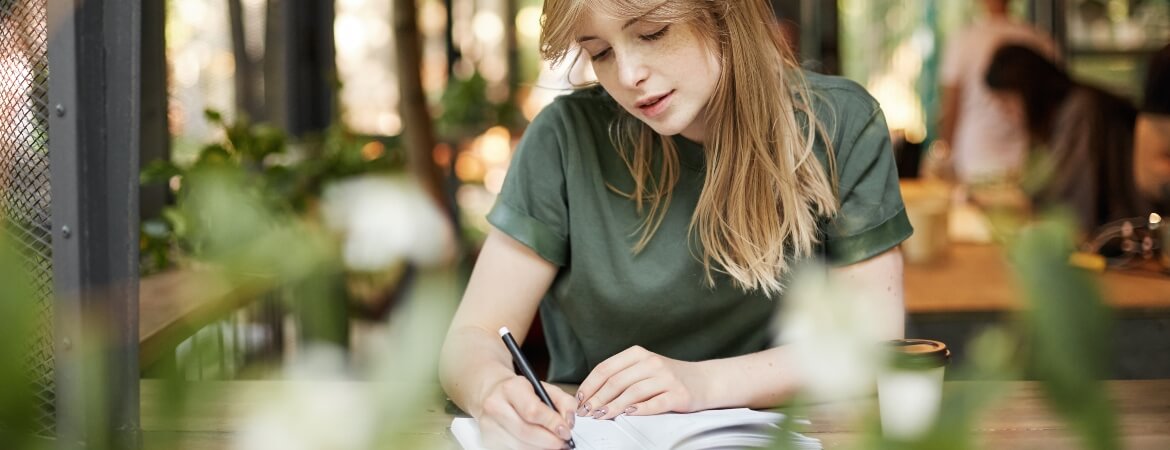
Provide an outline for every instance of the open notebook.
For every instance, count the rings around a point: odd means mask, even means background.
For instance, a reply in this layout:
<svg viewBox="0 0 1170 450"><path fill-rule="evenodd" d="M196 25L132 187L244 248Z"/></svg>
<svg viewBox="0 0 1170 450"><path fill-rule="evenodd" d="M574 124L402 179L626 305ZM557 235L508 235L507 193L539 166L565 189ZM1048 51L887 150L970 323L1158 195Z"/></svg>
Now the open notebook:
<svg viewBox="0 0 1170 450"><path fill-rule="evenodd" d="M619 416L613 420L598 420L587 417L578 417L572 433L578 450L669 450L727 449L768 446L779 431L777 424L785 417L781 414L741 408L739 409L713 410L684 414L673 413L648 416ZM450 429L464 450L482 450L477 423L473 418L455 418ZM791 440L797 449L821 450L822 446L819 440L791 432L778 433Z"/></svg>

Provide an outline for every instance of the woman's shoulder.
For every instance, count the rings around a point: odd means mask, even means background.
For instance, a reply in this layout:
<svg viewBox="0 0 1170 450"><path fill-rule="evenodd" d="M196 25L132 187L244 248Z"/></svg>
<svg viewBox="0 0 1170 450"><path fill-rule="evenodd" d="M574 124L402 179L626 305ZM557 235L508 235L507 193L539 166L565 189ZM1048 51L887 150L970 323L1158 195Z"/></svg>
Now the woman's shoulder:
<svg viewBox="0 0 1170 450"><path fill-rule="evenodd" d="M880 109L877 101L865 88L855 81L839 76L833 76L807 71L802 71L804 79L812 98L813 106L817 111L832 110L832 116L839 118L844 117L859 116L866 120Z"/></svg>
<svg viewBox="0 0 1170 450"><path fill-rule="evenodd" d="M809 101L819 123L830 139L835 145L854 138L873 123L877 119L882 119L880 107L876 99L863 87L855 81L842 77L825 75L806 71L803 76L809 95Z"/></svg>
<svg viewBox="0 0 1170 450"><path fill-rule="evenodd" d="M538 129L559 128L574 128L598 126L606 126L612 118L617 106L614 100L598 85L572 90L556 97L534 117L530 128L534 127Z"/></svg>
<svg viewBox="0 0 1170 450"><path fill-rule="evenodd" d="M611 112L616 107L616 103L600 85L594 85L575 89L554 98L552 102L543 109L542 113L547 112L552 115L562 115L566 113L577 111L590 112Z"/></svg>

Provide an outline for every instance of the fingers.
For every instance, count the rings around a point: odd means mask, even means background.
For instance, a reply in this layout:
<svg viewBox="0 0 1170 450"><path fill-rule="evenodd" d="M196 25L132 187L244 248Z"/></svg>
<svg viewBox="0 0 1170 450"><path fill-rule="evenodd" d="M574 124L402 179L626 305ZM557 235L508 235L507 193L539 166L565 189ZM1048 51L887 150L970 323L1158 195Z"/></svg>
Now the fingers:
<svg viewBox="0 0 1170 450"><path fill-rule="evenodd" d="M606 384L610 378L643 360L648 355L654 355L640 346L634 346L609 358L597 365L581 384L578 389L578 398L580 402L579 415L594 414L593 409L604 404L592 400L600 388Z"/></svg>
<svg viewBox="0 0 1170 450"><path fill-rule="evenodd" d="M479 419L484 442L492 448L554 449L563 447L565 442L547 428L527 421L517 409L509 403L496 407L485 402L484 411L484 416Z"/></svg>
<svg viewBox="0 0 1170 450"><path fill-rule="evenodd" d="M560 387L542 382L543 386L556 406L558 410L571 431L575 423L576 414L574 413L578 403L576 398L563 391Z"/></svg>
<svg viewBox="0 0 1170 450"><path fill-rule="evenodd" d="M508 396L514 409L524 421L530 424L539 426L552 433L559 439L562 446L570 437L570 426L567 419L556 412L549 406L543 403L533 391L531 385L526 383L516 383L507 388L513 391ZM546 391L551 396L556 392L568 398L564 392L557 388L545 384ZM553 387L552 392L547 388ZM563 397L557 396L558 400Z"/></svg>
<svg viewBox="0 0 1170 450"><path fill-rule="evenodd" d="M631 404L623 410L623 414L630 415L650 415L680 411L679 404L681 403L669 392L665 392L641 402Z"/></svg>
<svg viewBox="0 0 1170 450"><path fill-rule="evenodd" d="M536 450L544 448L527 444L522 442L512 435L499 423L493 420L480 419L479 424L481 435L481 445L484 449L499 450L513 450L517 449L528 450Z"/></svg>
<svg viewBox="0 0 1170 450"><path fill-rule="evenodd" d="M668 382L659 378L654 378L641 381L628 388L615 399L597 410L606 410L606 414L593 417L605 420L625 414L630 415L644 415L664 413L681 410L679 400L682 394L669 389Z"/></svg>
<svg viewBox="0 0 1170 450"><path fill-rule="evenodd" d="M614 400L624 395L631 401L642 401L661 391L647 392L654 389L655 383L646 383L657 375L660 365L650 360L632 366L610 377L586 403L591 411L589 414L596 418L612 418L622 411L613 409ZM635 386L639 386L638 391L630 391Z"/></svg>
<svg viewBox="0 0 1170 450"><path fill-rule="evenodd" d="M488 398L483 404L483 416L479 418L483 430L485 442L510 448L528 448L559 449L564 447L570 436L570 426L566 419L540 400L533 392L531 385L522 378L518 377L513 381L506 382L500 387L501 392ZM554 388L548 393L561 401L570 404L573 399L558 388Z"/></svg>

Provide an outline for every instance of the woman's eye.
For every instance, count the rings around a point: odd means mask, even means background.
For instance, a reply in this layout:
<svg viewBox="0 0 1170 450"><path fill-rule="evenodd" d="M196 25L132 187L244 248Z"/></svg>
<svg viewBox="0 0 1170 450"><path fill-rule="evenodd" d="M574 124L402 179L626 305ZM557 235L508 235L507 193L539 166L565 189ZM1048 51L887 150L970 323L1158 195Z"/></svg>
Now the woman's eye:
<svg viewBox="0 0 1170 450"><path fill-rule="evenodd" d="M591 58L593 61L597 61L603 59L608 56L611 52L612 48L608 48L604 50L595 54L591 54Z"/></svg>
<svg viewBox="0 0 1170 450"><path fill-rule="evenodd" d="M642 39L648 41L653 41L659 39L664 36L665 36L671 25L666 25L662 27L662 28L655 32L650 34L641 36Z"/></svg>

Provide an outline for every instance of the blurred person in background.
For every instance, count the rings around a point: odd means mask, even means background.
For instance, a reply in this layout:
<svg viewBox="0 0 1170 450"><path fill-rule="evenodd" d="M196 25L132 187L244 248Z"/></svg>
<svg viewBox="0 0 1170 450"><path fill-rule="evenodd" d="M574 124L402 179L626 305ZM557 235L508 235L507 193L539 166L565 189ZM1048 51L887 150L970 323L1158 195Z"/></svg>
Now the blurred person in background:
<svg viewBox="0 0 1170 450"><path fill-rule="evenodd" d="M1167 45L1150 57L1144 89L1144 98L1137 120L1137 126L1135 134L1134 165L1135 181L1140 191L1148 201L1156 205L1157 211L1163 213L1170 212L1170 45Z"/></svg>
<svg viewBox="0 0 1170 450"><path fill-rule="evenodd" d="M957 182L966 184L1010 178L1020 171L1029 144L1018 99L994 93L987 88L984 78L993 53L1007 43L1029 46L1048 59L1055 59L1056 47L1051 37L1029 25L1015 21L1008 14L1010 0L980 0L987 15L967 28L960 31L947 43L940 70L942 107L941 114L941 140L950 147L952 168Z"/></svg>
<svg viewBox="0 0 1170 450"><path fill-rule="evenodd" d="M1047 58L1027 46L1007 45L996 51L986 74L986 82L991 89L1019 96L1023 102L1026 125L1033 149L1039 152L1039 164L1035 180L1024 179L1024 183L1038 183L1028 189L1034 206L1041 208L1062 204L1071 208L1082 230L1089 233L1108 221L1147 214L1149 209L1139 195L1133 179L1133 140L1137 111L1129 101L1097 87L1077 82Z"/></svg>
<svg viewBox="0 0 1170 450"><path fill-rule="evenodd" d="M795 265L823 254L842 281L868 293L875 341L903 336L902 259L898 245L912 233L901 199L888 128L876 101L856 82L802 71L772 19L773 12L764 0L729 2L701 0L633 1L600 0L546 0L543 9L542 56L555 63L581 47L580 61L569 56L570 64L591 63L599 83L558 98L536 116L518 145L502 190L488 218L492 226L446 339L440 362L440 379L450 399L477 419L488 447L563 448L577 414L598 419L733 407L773 407L801 386L791 346L774 344L770 328ZM552 384L547 388L561 415L541 403L526 380L517 374L496 330L505 325L522 341L539 312L550 353L549 382L581 384L576 399Z"/></svg>

